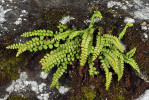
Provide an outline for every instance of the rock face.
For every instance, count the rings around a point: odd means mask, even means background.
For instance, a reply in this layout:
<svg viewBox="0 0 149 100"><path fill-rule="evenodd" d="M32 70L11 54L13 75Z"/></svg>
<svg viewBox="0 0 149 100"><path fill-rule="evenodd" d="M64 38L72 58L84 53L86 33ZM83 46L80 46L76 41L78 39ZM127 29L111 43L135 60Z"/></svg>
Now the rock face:
<svg viewBox="0 0 149 100"><path fill-rule="evenodd" d="M144 20L149 20L149 9L148 4L149 6L149 1L145 0L137 0L131 1L127 0L123 1L117 0L110 0L112 1L106 0L85 0L81 1L75 0L1 0L0 3L0 31L1 29L0 37L0 41L7 39L7 36L13 36L18 35L26 31L30 31L38 28L40 28L36 26L42 26L43 20L40 20L44 10L45 11L47 10L45 9L54 8L52 9L57 8L64 9L67 11L69 11L70 7L72 8L79 9L78 13L84 11L90 11L90 7L91 7L94 5L101 5L102 7L112 9L119 14L129 14L133 17L138 19Z"/></svg>
<svg viewBox="0 0 149 100"><path fill-rule="evenodd" d="M88 24L87 21L89 19L92 12L97 9L102 10L100 11L104 13L107 12L113 13L113 17L109 17L109 15L103 15L107 17L107 20L105 17L105 22L109 23L110 24L105 24L105 26L109 26L112 22L116 25L121 29L121 26L118 26L125 22L126 21L123 22L124 19L129 19L129 18L134 21L135 19L135 23L133 31L129 31L129 34L127 34L124 40L124 42L127 48L125 49L127 50L131 49L136 46L139 48L136 53L135 58L141 67L146 70L146 74L148 74L149 72L148 68L149 64L149 54L149 43L148 39L149 31L149 1L147 0L92 0L1 0L0 3L0 41L1 45L0 46L5 43L4 41L12 40L11 41L12 43L25 42L29 39L20 37L20 34L27 31L32 31L38 29L49 29L56 30L56 27L63 16L68 16L68 15L72 16L73 20L67 23L70 26L79 28L84 27ZM39 72L41 72L41 68L37 68L34 72L30 72L30 73L34 75L31 80L37 82L35 81L39 81L40 82L36 84L40 84L43 80L40 77ZM58 99L54 97L57 97L62 99L64 97L59 97L59 93L56 89L52 90L51 90L46 89L45 93L53 92L53 94L48 98L53 99ZM47 94L43 95L41 95L42 93L38 95L37 95L34 90L31 94L34 98L48 96ZM49 77L45 83L47 85L44 87L48 87L48 82L51 82L51 77L52 73L47 76ZM6 92L0 91L1 93L0 94L2 94L0 98L8 97L7 96L8 92ZM19 91L19 94L24 95L26 97L30 97L30 92L26 95L23 94L27 93L23 91L22 94ZM62 84L65 85L65 82L70 85L70 79L69 79L64 82L62 79ZM110 18L115 18L122 22L117 23ZM33 64L32 63L33 69L37 67ZM0 87L4 90L8 87ZM18 92L12 92L9 94L15 94ZM38 74L37 77L33 74ZM1 54L2 50L0 50ZM29 67L28 70L30 69Z"/></svg>

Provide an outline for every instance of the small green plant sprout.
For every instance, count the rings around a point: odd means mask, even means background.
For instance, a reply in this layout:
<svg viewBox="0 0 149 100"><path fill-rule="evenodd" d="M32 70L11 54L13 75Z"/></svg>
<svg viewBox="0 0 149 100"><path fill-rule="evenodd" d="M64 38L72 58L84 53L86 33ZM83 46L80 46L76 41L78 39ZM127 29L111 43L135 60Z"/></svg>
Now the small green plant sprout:
<svg viewBox="0 0 149 100"><path fill-rule="evenodd" d="M57 67L57 71L53 74L53 80L50 86L51 87L55 86L58 87L58 80L63 74L66 71L68 63L70 66L73 62L77 62L79 59L80 65L80 67L87 65L89 66L89 74L92 76L96 75L99 73L94 66L94 62L96 58L97 59L99 60L105 72L106 82L105 86L107 91L109 87L112 79L112 72L108 69L112 68L114 72L118 75L118 81L122 78L124 69L124 63L128 63L129 64L138 72L140 72L138 65L132 57L134 54L136 50L136 48L133 49L126 54L124 54L124 51L120 42L120 41L123 37L125 33L127 28L133 26L133 24L131 23L127 23L125 27L119 35L119 37L114 36L110 34L102 34L97 26L94 25L94 19L97 17L102 18L100 11L97 11L92 15L90 24L88 28L83 30L71 29L70 29L66 26L59 24L58 29L59 27L59 31L54 32L50 30L36 30L32 32L26 32L21 35L21 36L26 37L33 37L29 42L23 43L13 44L7 47L7 49L18 49L16 56L17 57L22 53L28 50L32 52L36 52L38 50L47 49L51 49L49 53L44 56L40 61L42 65L42 67L45 71L45 73L50 70L54 67ZM93 43L93 36L97 36L94 38L96 42L97 43ZM98 31L98 35L95 31L99 30ZM48 39L44 38L48 36Z"/></svg>

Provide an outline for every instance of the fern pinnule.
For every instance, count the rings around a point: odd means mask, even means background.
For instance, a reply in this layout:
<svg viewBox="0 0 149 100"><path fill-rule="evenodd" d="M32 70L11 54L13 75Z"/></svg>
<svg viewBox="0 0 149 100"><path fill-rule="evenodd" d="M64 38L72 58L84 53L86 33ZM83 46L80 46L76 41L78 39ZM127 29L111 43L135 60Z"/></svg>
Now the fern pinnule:
<svg viewBox="0 0 149 100"><path fill-rule="evenodd" d="M22 37L26 37L37 36L53 36L53 31L49 30L35 30L31 32L26 32L21 35Z"/></svg>
<svg viewBox="0 0 149 100"><path fill-rule="evenodd" d="M60 33L64 32L64 30L68 29L68 26L61 24L60 23L57 27L59 28L59 32L62 32Z"/></svg>

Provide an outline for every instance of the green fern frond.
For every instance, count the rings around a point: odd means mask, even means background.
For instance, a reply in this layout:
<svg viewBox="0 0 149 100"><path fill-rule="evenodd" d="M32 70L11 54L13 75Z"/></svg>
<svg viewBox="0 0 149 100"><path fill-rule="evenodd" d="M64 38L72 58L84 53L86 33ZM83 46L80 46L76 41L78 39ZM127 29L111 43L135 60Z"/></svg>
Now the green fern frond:
<svg viewBox="0 0 149 100"><path fill-rule="evenodd" d="M83 34L84 32L84 30L80 30L82 31L75 31L70 34L68 39L72 39L76 37L77 36L79 36Z"/></svg>
<svg viewBox="0 0 149 100"><path fill-rule="evenodd" d="M104 41L108 41L112 43L123 53L124 51L121 44L118 39L118 38L109 34L103 34L103 38L106 40Z"/></svg>
<svg viewBox="0 0 149 100"><path fill-rule="evenodd" d="M110 73L106 74L106 90L108 90L110 86L112 79L112 72L108 72Z"/></svg>
<svg viewBox="0 0 149 100"><path fill-rule="evenodd" d="M93 27L94 21L94 20L96 17L103 18L101 13L99 12L101 11L95 11L91 18L91 22L90 23L89 28Z"/></svg>
<svg viewBox="0 0 149 100"><path fill-rule="evenodd" d="M104 48L102 51L102 52L105 57L107 64L109 64L113 69L118 76L118 82L120 80L123 75L124 65L124 60L123 55L116 49L115 49L111 50L113 49L109 50Z"/></svg>
<svg viewBox="0 0 149 100"><path fill-rule="evenodd" d="M119 35L118 39L121 40L123 37L128 27L132 27L133 25L133 23L127 23L122 31Z"/></svg>
<svg viewBox="0 0 149 100"><path fill-rule="evenodd" d="M73 32L76 30L68 30L62 33L57 34L59 35L55 35L53 39L51 40L52 42L62 40L60 39L64 40Z"/></svg>
<svg viewBox="0 0 149 100"><path fill-rule="evenodd" d="M13 44L9 46L6 47L6 49L18 49L22 47L23 45L23 43L16 43L18 44Z"/></svg>
<svg viewBox="0 0 149 100"><path fill-rule="evenodd" d="M94 66L94 62L92 61L92 57L89 57L88 63L89 65L89 75L94 77L94 75L96 75L100 72L96 71L96 68Z"/></svg>
<svg viewBox="0 0 149 100"><path fill-rule="evenodd" d="M98 34L96 41L97 39L95 48L93 52L93 57L92 61L94 61L100 53L104 45L104 41L105 43L104 39L105 38L103 38L99 35Z"/></svg>
<svg viewBox="0 0 149 100"><path fill-rule="evenodd" d="M60 33L65 32L63 31L68 29L68 26L61 24L60 23L57 27L59 28L59 32L62 32Z"/></svg>
<svg viewBox="0 0 149 100"><path fill-rule="evenodd" d="M55 50L51 51L50 54L46 54L43 59L41 59L40 63L41 63L43 67L41 68L45 69L49 69L49 70L55 66L53 65L55 65L59 62L60 63L64 61L68 61L70 60L68 59L73 60L72 58L68 57L66 57L66 54L69 53L76 53L73 51L76 51L78 47L79 41L80 40L73 40L75 41L68 42L64 44L63 44ZM71 56L73 56L72 54Z"/></svg>
<svg viewBox="0 0 149 100"><path fill-rule="evenodd" d="M81 66L84 66L87 60L88 54L89 56L88 51L89 53L88 48L92 38L91 34L89 34L85 42L85 45L82 46L81 44L82 47L81 50L80 63Z"/></svg>
<svg viewBox="0 0 149 100"><path fill-rule="evenodd" d="M123 37L125 33L127 28L133 26L133 24L129 23L127 23L125 27L118 37L108 34L104 34L104 32L101 32L102 27L100 26L94 26L94 19L97 17L102 18L101 12L97 11L96 11L91 18L91 22L88 28L83 30L78 30L74 28L72 29L68 29L68 27L61 24L58 25L59 30L55 32L54 32L50 30L38 30L31 32L26 32L21 35L21 36L25 37L29 37L33 36L33 38L27 42L25 43L20 43L11 45L6 47L8 49L18 49L16 56L18 56L22 53L28 50L32 52L32 51L36 52L37 50L48 49L53 49L41 59L40 62L42 66L42 69L44 69L45 73L52 69L53 67L57 67L58 68L56 72L53 76L53 80L51 85L50 87L56 86L58 89L58 80L63 74L67 68L68 64L72 65L72 62L75 62L79 60L80 64L82 67L86 65L90 66L89 67L89 74L92 76L96 75L99 73L94 66L94 62L95 60L99 55L99 59L105 72L106 80L105 87L106 85L106 90L108 90L110 86L110 84L112 80L112 74L113 73L108 70L112 68L114 71L118 76L118 81L122 78L124 69L124 62L129 64L138 72L140 72L138 65L132 57L134 54L136 50L136 48L133 49L125 55L123 55L124 50L123 49L121 44L120 41ZM98 36L97 33L96 33L99 29ZM95 38L96 36L96 40L94 40ZM87 64L85 63L88 62Z"/></svg>
<svg viewBox="0 0 149 100"><path fill-rule="evenodd" d="M123 55L124 61L124 62L130 64L139 74L140 72L140 70L138 65L134 59L132 57L134 54L136 50L136 48L134 48L125 55Z"/></svg>
<svg viewBox="0 0 149 100"><path fill-rule="evenodd" d="M31 52L34 51L36 52L38 50L47 49L48 47L49 46L50 49L51 47L49 45L52 45L50 43L52 42L49 40L44 39L40 37L41 38L36 37L34 38L33 38L29 41L24 44L19 48L18 49L18 53L17 51L16 57L17 57L22 53L28 50Z"/></svg>
<svg viewBox="0 0 149 100"><path fill-rule="evenodd" d="M133 49L129 51L126 55L128 58L131 58L134 54L136 50L136 48L133 48Z"/></svg>
<svg viewBox="0 0 149 100"><path fill-rule="evenodd" d="M130 64L132 68L133 67L139 74L140 72L140 70L138 64L136 62L133 58L129 58L125 56L124 57L124 62Z"/></svg>
<svg viewBox="0 0 149 100"><path fill-rule="evenodd" d="M110 52L104 52L103 55L104 55L107 60L108 58L108 60L111 64L111 66L117 75L119 75L118 61L117 56L115 56L112 52L108 51Z"/></svg>
<svg viewBox="0 0 149 100"><path fill-rule="evenodd" d="M111 48L112 55L113 53L116 57L118 62L117 66L118 70L118 75L117 73L118 77L118 81L122 78L124 69L124 61L123 54L119 52L116 48L112 49Z"/></svg>
<svg viewBox="0 0 149 100"><path fill-rule="evenodd" d="M106 90L108 90L110 86L112 79L112 74L113 73L109 72L109 66L110 68L109 64L106 63L106 59L105 61L101 56L100 58L101 60L99 61L101 62L106 75L106 82L105 87L106 85ZM103 59L101 59L101 58L102 58Z"/></svg>
<svg viewBox="0 0 149 100"><path fill-rule="evenodd" d="M67 68L67 65L63 66L65 65L61 65L56 71L53 75L52 84L51 82L50 88L52 88L52 87L57 85L59 78L63 75Z"/></svg>
<svg viewBox="0 0 149 100"><path fill-rule="evenodd" d="M123 55L120 55L118 58L118 64L119 68L118 66L119 70L118 81L122 78L124 70L124 60Z"/></svg>
<svg viewBox="0 0 149 100"><path fill-rule="evenodd" d="M53 31L49 30L35 30L31 32L26 32L21 35L22 37L26 37L37 36L53 36Z"/></svg>

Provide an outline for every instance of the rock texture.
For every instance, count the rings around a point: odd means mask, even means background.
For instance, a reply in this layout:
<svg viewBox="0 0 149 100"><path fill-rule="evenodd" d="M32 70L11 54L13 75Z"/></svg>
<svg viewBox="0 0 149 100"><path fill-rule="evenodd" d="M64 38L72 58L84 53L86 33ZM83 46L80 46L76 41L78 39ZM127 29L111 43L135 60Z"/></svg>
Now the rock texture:
<svg viewBox="0 0 149 100"><path fill-rule="evenodd" d="M3 48L8 45L7 41L11 41L11 43L25 42L29 39L20 37L20 34L27 31L32 31L36 29L49 29L56 30L56 27L63 16L71 16L75 19L67 23L70 26L79 28L87 26L88 22L93 11L98 9L103 13L105 18L102 24L109 27L111 25L117 25L118 32L124 25L121 24L125 22L124 19L129 19L135 20L135 24L133 29L126 34L124 41L125 46L126 44L126 51L133 48L135 45L138 48L136 53L135 58L139 64L146 76L145 81L147 81L149 72L148 68L149 64L149 42L148 38L149 32L149 1L147 0L91 0L1 0L0 3L0 48ZM41 66L36 62L40 61L36 59L36 55L31 57L31 63L27 64L30 66L21 69L21 71L26 71L28 74L28 81L37 81L38 85L44 81L46 84L46 91L43 93L51 93L49 96L50 100L54 99L57 100L58 98L64 100L65 96L60 94L56 89L52 89L52 90L48 88L50 81L51 83L52 72L49 73L48 78L44 80L40 78ZM4 90L12 83L8 83L6 86L0 87L0 100L1 98L5 99L14 94L22 95L25 97L29 97L39 99L38 96L44 97L48 95L41 95L43 92L39 94L30 90L28 93L24 91L22 92L14 91L9 94L9 93ZM68 86L70 83L70 78L67 73L61 80L61 84ZM1 53L6 49L0 49L0 53ZM114 15L108 15L107 11ZM141 73L140 77L144 77L142 73ZM141 84L142 80L137 84ZM148 85L144 85L147 86L142 89L145 89ZM118 22L115 22L115 18ZM143 91L141 89L141 94ZM140 94L136 94L138 95L134 97L136 97ZM2 56L0 55L0 57L4 57Z"/></svg>

